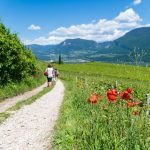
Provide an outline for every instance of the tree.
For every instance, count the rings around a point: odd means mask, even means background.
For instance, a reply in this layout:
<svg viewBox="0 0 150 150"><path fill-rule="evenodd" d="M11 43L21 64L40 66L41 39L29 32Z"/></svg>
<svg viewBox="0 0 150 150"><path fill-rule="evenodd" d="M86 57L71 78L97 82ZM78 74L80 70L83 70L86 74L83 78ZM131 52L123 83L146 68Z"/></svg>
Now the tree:
<svg viewBox="0 0 150 150"><path fill-rule="evenodd" d="M61 54L59 54L59 58L58 63L61 64L63 63L61 58Z"/></svg>
<svg viewBox="0 0 150 150"><path fill-rule="evenodd" d="M25 47L21 42L17 36L16 34L11 34L9 29L6 28L3 23L0 22L0 85L4 85L10 82L19 82L28 77L36 73L35 71L37 66L36 65L37 61L35 57L30 50Z"/></svg>

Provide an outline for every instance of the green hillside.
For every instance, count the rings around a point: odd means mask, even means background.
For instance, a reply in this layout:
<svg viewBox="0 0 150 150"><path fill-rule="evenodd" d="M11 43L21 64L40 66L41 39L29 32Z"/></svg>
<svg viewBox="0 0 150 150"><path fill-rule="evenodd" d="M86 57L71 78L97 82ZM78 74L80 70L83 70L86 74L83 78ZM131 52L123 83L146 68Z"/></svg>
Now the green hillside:
<svg viewBox="0 0 150 150"><path fill-rule="evenodd" d="M130 59L130 54L133 58L133 51L136 47L136 52L137 50L139 54L144 49L145 53L144 57L142 57L142 61L146 62L150 62L150 27L144 27L142 28L138 28L131 31L126 34L122 37L114 41L110 42L98 43L94 41L90 40L80 39L70 39L66 40L59 44L55 45L48 45L46 46L47 50L45 52L45 46L37 45L31 45L29 46L37 57L37 58L42 59L48 60L51 56L51 59L57 60L58 58L58 54L62 54L65 61L70 61L78 62L79 59L85 61L97 61L118 62L134 62L131 57Z"/></svg>
<svg viewBox="0 0 150 150"><path fill-rule="evenodd" d="M138 28L133 30L129 32L124 36L116 40L115 42L121 44L119 45L125 48L126 46L126 49L133 50L135 47L140 49L144 49L148 51L150 51L150 27L144 27L142 28Z"/></svg>

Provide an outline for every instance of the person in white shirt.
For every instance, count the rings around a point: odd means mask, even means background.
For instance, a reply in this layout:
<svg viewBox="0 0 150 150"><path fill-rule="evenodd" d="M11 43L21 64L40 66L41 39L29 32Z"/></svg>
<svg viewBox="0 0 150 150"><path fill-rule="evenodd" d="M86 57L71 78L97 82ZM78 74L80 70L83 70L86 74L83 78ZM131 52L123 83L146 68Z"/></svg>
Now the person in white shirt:
<svg viewBox="0 0 150 150"><path fill-rule="evenodd" d="M48 85L46 86L50 87L52 84L52 79L54 75L54 70L51 64L48 64L48 68L45 70L48 72L47 81Z"/></svg>

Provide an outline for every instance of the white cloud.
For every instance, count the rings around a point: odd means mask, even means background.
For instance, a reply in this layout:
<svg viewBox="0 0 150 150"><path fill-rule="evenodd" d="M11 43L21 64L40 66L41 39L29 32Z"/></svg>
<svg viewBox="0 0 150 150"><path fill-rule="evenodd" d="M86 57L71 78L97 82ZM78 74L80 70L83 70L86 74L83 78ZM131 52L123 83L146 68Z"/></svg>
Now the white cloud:
<svg viewBox="0 0 150 150"><path fill-rule="evenodd" d="M115 20L120 22L124 21L125 22L135 22L142 21L142 20L136 12L131 8L127 9L125 12L121 12L119 15L119 16L116 17Z"/></svg>
<svg viewBox="0 0 150 150"><path fill-rule="evenodd" d="M32 26L31 24L28 28L28 30L41 30L41 27L37 25L32 24Z"/></svg>
<svg viewBox="0 0 150 150"><path fill-rule="evenodd" d="M51 36L47 38L45 37L40 37L36 39L32 40L26 40L23 42L27 45L32 44L48 45L49 44L57 44L63 41L64 39L64 38L52 36Z"/></svg>
<svg viewBox="0 0 150 150"><path fill-rule="evenodd" d="M136 5L141 3L143 1L141 0L133 0L133 4Z"/></svg>
<svg viewBox="0 0 150 150"><path fill-rule="evenodd" d="M142 20L138 14L131 8L130 8L122 12L112 20L102 19L96 22L95 21L88 24L85 24L73 25L69 27L63 27L57 28L57 29L50 32L49 33L48 37L40 37L36 39L28 41L24 41L25 44L40 44L44 45L49 44L57 44L65 40L65 39L69 39L80 38L85 39L94 40L98 42L111 41L116 39L122 36L126 33L132 29L139 27L146 26L150 26L150 25L143 25L141 24Z"/></svg>

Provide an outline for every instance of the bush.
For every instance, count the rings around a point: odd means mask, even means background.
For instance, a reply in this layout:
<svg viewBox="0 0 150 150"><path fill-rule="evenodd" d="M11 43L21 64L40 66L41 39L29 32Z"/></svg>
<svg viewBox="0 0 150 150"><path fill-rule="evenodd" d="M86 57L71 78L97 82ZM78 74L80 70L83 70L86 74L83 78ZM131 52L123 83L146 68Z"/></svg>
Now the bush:
<svg viewBox="0 0 150 150"><path fill-rule="evenodd" d="M30 76L32 76L36 74L38 70L37 67L37 61L32 52L23 45L19 39L16 34L11 34L9 29L6 28L3 24L4 23L0 23L0 84L2 85L6 85L7 83L14 82L19 82Z"/></svg>

